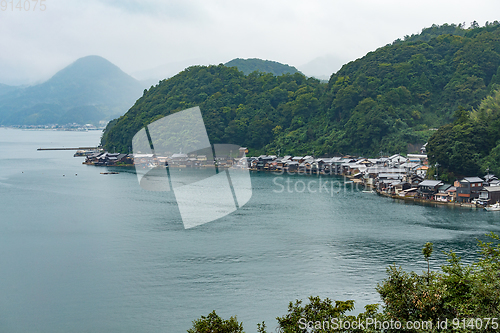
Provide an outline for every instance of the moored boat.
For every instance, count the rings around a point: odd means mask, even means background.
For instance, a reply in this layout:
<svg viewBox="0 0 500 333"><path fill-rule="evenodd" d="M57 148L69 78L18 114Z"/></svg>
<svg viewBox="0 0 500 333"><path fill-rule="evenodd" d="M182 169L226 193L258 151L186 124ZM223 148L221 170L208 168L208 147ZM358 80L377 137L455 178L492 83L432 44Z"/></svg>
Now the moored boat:
<svg viewBox="0 0 500 333"><path fill-rule="evenodd" d="M498 202L492 205L489 205L483 208L486 210L489 211L500 211L500 203Z"/></svg>

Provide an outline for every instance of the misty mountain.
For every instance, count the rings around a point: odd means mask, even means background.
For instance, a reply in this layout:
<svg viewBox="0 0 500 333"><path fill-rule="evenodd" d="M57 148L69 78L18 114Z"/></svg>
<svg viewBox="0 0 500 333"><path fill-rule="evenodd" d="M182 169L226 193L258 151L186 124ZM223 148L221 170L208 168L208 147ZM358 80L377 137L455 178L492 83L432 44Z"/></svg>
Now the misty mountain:
<svg viewBox="0 0 500 333"><path fill-rule="evenodd" d="M131 75L142 83L144 87L148 88L152 85L156 85L160 81L171 77L177 74L182 71L186 68L195 65L199 65L210 62L205 59L201 58L192 58L179 61L166 63L156 67L138 71L132 72Z"/></svg>
<svg viewBox="0 0 500 333"><path fill-rule="evenodd" d="M11 93L19 89L21 89L20 88L3 84L0 84L0 96Z"/></svg>
<svg viewBox="0 0 500 333"><path fill-rule="evenodd" d="M255 71L266 73L271 73L274 75L279 76L285 74L293 74L299 71L295 67L273 61L258 59L257 58L247 59L236 58L224 64L224 66L229 67L236 67L246 75L247 75Z"/></svg>
<svg viewBox="0 0 500 333"><path fill-rule="evenodd" d="M81 124L90 123L96 124L103 120L109 120L125 113L143 93L143 85L107 60L98 56L88 56L79 59L57 73L46 82L33 86L22 88L11 87L3 85L0 86L0 125L33 125L77 123Z"/></svg>
<svg viewBox="0 0 500 333"><path fill-rule="evenodd" d="M338 57L331 55L325 55L327 56L318 57L303 65L297 66L304 75L317 78L317 79L324 80L328 81L332 73L337 72L346 62Z"/></svg>

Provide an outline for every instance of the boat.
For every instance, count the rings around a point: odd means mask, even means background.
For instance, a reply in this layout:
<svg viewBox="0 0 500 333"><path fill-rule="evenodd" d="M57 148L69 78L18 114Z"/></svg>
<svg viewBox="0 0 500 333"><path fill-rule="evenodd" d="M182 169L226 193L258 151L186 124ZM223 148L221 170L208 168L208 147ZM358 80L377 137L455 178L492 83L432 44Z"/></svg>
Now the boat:
<svg viewBox="0 0 500 333"><path fill-rule="evenodd" d="M500 211L500 203L498 202L492 205L489 205L483 208L486 210L489 211Z"/></svg>
<svg viewBox="0 0 500 333"><path fill-rule="evenodd" d="M100 174L106 175L111 174L119 174L119 172L101 172Z"/></svg>
<svg viewBox="0 0 500 333"><path fill-rule="evenodd" d="M373 190L363 190L362 193L377 193Z"/></svg>

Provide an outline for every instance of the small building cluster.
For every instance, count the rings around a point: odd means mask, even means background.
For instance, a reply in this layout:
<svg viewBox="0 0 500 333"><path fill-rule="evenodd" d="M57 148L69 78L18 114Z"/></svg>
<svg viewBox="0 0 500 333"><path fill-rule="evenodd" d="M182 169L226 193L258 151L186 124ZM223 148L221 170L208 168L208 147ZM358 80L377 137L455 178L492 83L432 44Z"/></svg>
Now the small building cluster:
<svg viewBox="0 0 500 333"><path fill-rule="evenodd" d="M315 158L311 156L289 156L279 157L272 155L264 155L248 158L248 165L251 170L295 173L341 175L348 177L366 188L372 188L384 195L440 202L454 202L462 204L470 204L487 205L500 201L500 182L496 176L489 174L483 178L475 177L467 177L457 181L453 184L446 184L439 180L426 180L428 165L427 154L409 154L405 157L399 154L388 157L384 157L373 159L347 156L327 158Z"/></svg>
<svg viewBox="0 0 500 333"><path fill-rule="evenodd" d="M86 156L86 160L82 164L86 164L98 166L120 166L133 165L134 161L133 156L130 154L111 153L99 151L100 152L95 152L88 155L74 155L77 156Z"/></svg>
<svg viewBox="0 0 500 333"><path fill-rule="evenodd" d="M225 167L240 166L255 171L263 171L326 175L340 175L348 177L354 182L362 185L366 188L371 188L384 195L440 202L454 202L462 204L472 204L487 205L500 201L500 181L496 176L489 174L483 178L475 177L466 177L451 184L446 184L439 180L432 180L426 179L428 167L427 154L409 154L405 156L395 154L389 157L369 158L346 156L339 157L317 158L310 156L287 156L263 155L256 157L244 157L247 149L242 147L236 156L226 155L217 156L215 162L210 152L204 155L176 153L164 157L151 154L125 154L102 152L97 152L87 156L84 163L99 166L131 166L149 168L155 167L160 165L190 168L195 167Z"/></svg>
<svg viewBox="0 0 500 333"><path fill-rule="evenodd" d="M173 166L181 168L202 167L231 167L235 165L241 165L247 159L242 157L247 152L246 148L242 148L234 153L235 157L228 153L227 155L219 154L214 160L211 149L203 154L190 154L176 153L165 156L159 156L152 154L144 154L140 153L134 154L124 154L104 152L98 152L87 155L82 154L77 156L86 156L85 164L100 166L134 166L137 168L153 168L159 166Z"/></svg>

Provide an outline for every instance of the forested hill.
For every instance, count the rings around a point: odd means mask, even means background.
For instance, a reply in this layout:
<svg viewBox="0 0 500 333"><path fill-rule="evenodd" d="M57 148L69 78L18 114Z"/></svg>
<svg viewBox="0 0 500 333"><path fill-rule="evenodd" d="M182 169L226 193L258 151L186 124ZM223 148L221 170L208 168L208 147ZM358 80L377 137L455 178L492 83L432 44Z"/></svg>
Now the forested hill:
<svg viewBox="0 0 500 333"><path fill-rule="evenodd" d="M293 74L299 71L294 67L274 61L265 60L253 58L251 59L246 59L236 58L224 64L225 66L230 67L236 67L246 75L247 75L255 71L266 73L271 73L277 76L285 74Z"/></svg>
<svg viewBox="0 0 500 333"><path fill-rule="evenodd" d="M110 123L102 138L105 148L128 152L134 134L145 125L161 117L192 106L200 105L211 141L237 144L249 147L255 153L274 153L279 149L282 154L332 154L336 153L378 155L380 151L388 153L407 153L408 144L424 144L435 129L454 120L455 111L461 106L466 110L477 107L481 100L500 85L500 25L496 22L485 27L437 26L423 30L422 35L436 35L421 41L414 35L403 41L398 40L345 65L324 84L298 73L279 76L261 73L244 74L236 69L223 66L192 67L148 90L125 115ZM451 27L455 30L453 34L440 33Z"/></svg>

